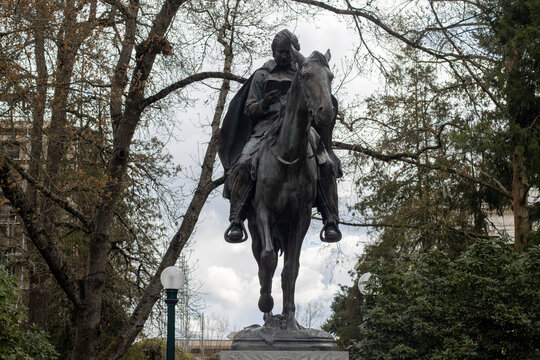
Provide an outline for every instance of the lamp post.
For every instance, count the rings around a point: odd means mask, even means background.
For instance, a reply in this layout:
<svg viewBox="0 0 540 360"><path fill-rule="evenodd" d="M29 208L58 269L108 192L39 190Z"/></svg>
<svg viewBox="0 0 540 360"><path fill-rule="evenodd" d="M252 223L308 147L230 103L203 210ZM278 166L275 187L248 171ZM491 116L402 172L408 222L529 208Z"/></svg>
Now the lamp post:
<svg viewBox="0 0 540 360"><path fill-rule="evenodd" d="M170 266L164 269L160 277L161 282L166 292L166 297L165 301L168 307L167 326L167 353L166 360L175 360L175 306L178 302L178 290L182 287L184 280L184 275L181 269L173 266Z"/></svg>
<svg viewBox="0 0 540 360"><path fill-rule="evenodd" d="M362 317L362 321L366 323L366 327L368 330L371 329L371 324L370 319L366 317L366 313L368 304L368 295L372 295L377 294L372 289L368 289L367 286L371 278L377 279L376 275L369 272L365 272L367 273L362 274L358 280L358 288L360 292L363 296L364 308ZM371 338L368 334L367 338L368 342Z"/></svg>
<svg viewBox="0 0 540 360"><path fill-rule="evenodd" d="M358 280L358 288L361 294L365 296L371 294L372 291L368 290L366 287L373 273L367 272L363 274L362 274Z"/></svg>

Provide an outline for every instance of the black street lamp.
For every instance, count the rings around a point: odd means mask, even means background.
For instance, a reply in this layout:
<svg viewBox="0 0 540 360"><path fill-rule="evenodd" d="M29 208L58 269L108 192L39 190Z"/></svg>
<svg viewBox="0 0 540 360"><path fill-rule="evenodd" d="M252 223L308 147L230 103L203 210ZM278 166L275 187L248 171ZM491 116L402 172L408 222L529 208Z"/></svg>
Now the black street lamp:
<svg viewBox="0 0 540 360"><path fill-rule="evenodd" d="M358 288L361 294L365 296L366 295L368 295L372 294L372 291L367 289L367 285L371 277L372 277L372 273L368 272L367 272L363 274L362 274L358 280Z"/></svg>
<svg viewBox="0 0 540 360"><path fill-rule="evenodd" d="M371 279L377 280L377 276L369 272L365 272L367 273L362 274L358 280L357 285L359 290L363 297L363 301L364 307L362 317L362 322L365 321L367 329L371 329L371 324L370 319L366 317L366 313L368 306L368 297L371 297L373 295L377 295L377 291L372 288L372 284L369 284ZM368 334L367 338L368 342L371 338ZM368 288L368 284L370 285Z"/></svg>
<svg viewBox="0 0 540 360"><path fill-rule="evenodd" d="M165 301L168 307L167 326L167 353L166 360L175 360L175 306L178 302L178 290L182 287L184 280L184 275L181 269L171 266L164 269L161 275L160 279L163 286L166 291L166 297Z"/></svg>

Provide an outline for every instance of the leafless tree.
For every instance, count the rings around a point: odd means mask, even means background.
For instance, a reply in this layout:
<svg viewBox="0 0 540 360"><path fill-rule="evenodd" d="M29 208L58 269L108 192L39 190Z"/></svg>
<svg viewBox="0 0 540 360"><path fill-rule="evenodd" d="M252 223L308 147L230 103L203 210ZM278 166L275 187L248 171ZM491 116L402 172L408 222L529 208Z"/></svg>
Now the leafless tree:
<svg viewBox="0 0 540 360"><path fill-rule="evenodd" d="M28 163L17 162L6 156L4 141L0 153L0 184L3 195L17 212L27 235L46 265L49 273L73 306L75 321L73 359L92 359L98 357L98 341L105 287L111 280L109 267L123 263L131 275L125 279L141 291L130 318L115 341L99 354L100 359L115 359L121 356L142 328L161 291L159 276L165 267L174 265L195 227L201 210L211 192L223 183L223 178L213 177L220 121L232 81L242 83L246 78L235 74L235 58L237 52L255 49L256 42L245 35L258 27L263 31L265 11L255 16L245 8L262 5L257 2L246 4L241 1L204 1L164 0L157 3L137 0L70 0L63 2L51 0L38 3L30 1L6 1L2 3L1 47L2 51L2 120L6 126L16 127L7 115L16 109L26 130L20 137ZM215 84L220 79L211 127L212 131L201 166L201 172L176 234L172 237L161 260L148 268L145 258L136 253L137 247L121 239L140 237L139 230L126 215L144 217L148 204L140 203L141 209L128 200L130 196L141 198L148 180L156 186L174 171L156 167L154 154L161 156L154 146L164 146L157 141L142 144L137 133L156 125L151 123L168 104L190 100L182 91L197 84ZM179 20L191 19L194 24L198 18L207 25L206 31L197 32ZM202 71L209 59L212 65L221 62L219 71ZM151 236L147 234L148 251L156 251ZM167 163L170 159L165 155L160 161Z"/></svg>

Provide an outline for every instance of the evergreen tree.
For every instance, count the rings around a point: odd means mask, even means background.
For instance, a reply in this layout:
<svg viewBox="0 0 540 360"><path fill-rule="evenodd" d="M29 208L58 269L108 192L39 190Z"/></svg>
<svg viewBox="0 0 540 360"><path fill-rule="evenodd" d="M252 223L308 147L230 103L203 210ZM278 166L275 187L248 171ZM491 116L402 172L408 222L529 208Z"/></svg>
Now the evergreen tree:
<svg viewBox="0 0 540 360"><path fill-rule="evenodd" d="M346 295L338 295L334 303L335 312L325 325L326 329L332 331L348 349L353 359L536 359L540 354L540 329L537 325L540 320L540 308L536 300L540 295L540 247L532 245L526 253L516 253L504 239L477 240L458 255L439 250L431 250L425 253L408 255L400 254L391 265L373 261L364 263L378 276L369 285L373 295L359 296L357 289L349 289ZM360 322L354 331L342 324L345 318L349 323ZM356 305L356 314L351 313L351 304Z"/></svg>
<svg viewBox="0 0 540 360"><path fill-rule="evenodd" d="M343 16L354 23L363 47L388 80L387 85L407 86L393 82L395 77L405 76L406 72L389 66L393 62L389 56L381 56L381 51L374 51L374 46L382 45L392 54L397 47L405 46L416 50L415 61L433 66L438 83L448 85L433 90L430 98L435 99L453 89L459 102L450 102L445 115L463 110L461 118L451 137L438 138L440 128L424 128L427 132L417 145L400 143L399 138L409 136L425 118L419 110L425 105L418 101L404 113L398 104L385 104L388 116L370 116L349 114L343 120L349 130L373 129L377 132L393 131L396 147L388 142L378 142L389 147L375 147L369 133L357 134L356 141L340 142L334 144L339 148L364 154L378 161L390 162L398 171L402 165L394 165L399 161L414 165L433 178L442 179L441 173L450 178L452 184L465 184L457 190L468 196L462 203L465 208L464 217L452 227L466 237L486 236L483 208L500 211L511 210L514 216L515 250L523 250L538 237L539 143L538 119L540 115L539 82L539 59L540 45L537 40L540 30L538 1L486 0L464 1L407 1L398 7L384 7L375 2L363 2L347 1L343 8L337 3L326 3L310 0L293 0L311 7L318 7ZM428 220L412 208L408 217L413 224L374 222L365 223L417 229L416 219ZM407 128L390 128L393 110L407 117L418 116L414 121L403 121ZM468 221L468 215L473 217L472 232L462 224ZM429 192L430 181L424 177L428 182L420 186ZM381 201L390 206L392 200L382 197ZM360 208L371 218L369 209ZM396 189L404 184L395 182Z"/></svg>

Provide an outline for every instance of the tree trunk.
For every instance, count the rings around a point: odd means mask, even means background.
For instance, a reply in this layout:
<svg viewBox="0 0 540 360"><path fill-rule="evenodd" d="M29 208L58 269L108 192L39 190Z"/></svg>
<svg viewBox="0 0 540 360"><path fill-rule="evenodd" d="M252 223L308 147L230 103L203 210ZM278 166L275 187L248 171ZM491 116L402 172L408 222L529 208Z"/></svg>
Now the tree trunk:
<svg viewBox="0 0 540 360"><path fill-rule="evenodd" d="M515 147L513 158L513 184L512 188L513 200L515 248L517 252L524 250L528 245L528 240L531 228L531 225L529 219L529 214L527 206L528 198L528 188L525 163L524 150L522 146L519 145Z"/></svg>
<svg viewBox="0 0 540 360"><path fill-rule="evenodd" d="M35 56L36 68L38 75L36 87L37 90L33 100L33 118L31 132L31 144L28 174L38 181L39 178L43 144L43 128L45 109L47 98L47 80L48 76L45 55L45 38L44 33L47 20L46 13L46 4L42 3L37 5L37 16L34 23L33 32L35 40L34 52ZM29 257L31 262L29 279L30 283L28 294L28 309L29 313L28 318L30 324L35 324L43 330L47 331L48 313L48 289L46 284L48 271L46 263L33 243L29 241L28 246ZM36 188L29 184L27 188L27 195L28 201L34 208L37 214L39 214L39 200Z"/></svg>
<svg viewBox="0 0 540 360"><path fill-rule="evenodd" d="M35 262L31 266L29 279L30 281L28 295L28 307L29 311L28 320L31 325L35 324L43 331L48 331L48 311L49 297L46 283L48 278L46 265L33 245L32 245L32 262Z"/></svg>
<svg viewBox="0 0 540 360"><path fill-rule="evenodd" d="M125 112L114 128L113 153L107 168L107 183L104 188L93 220L94 228L90 236L86 275L84 279L84 307L77 310L76 333L72 360L95 359L98 336L98 327L100 320L106 269L108 262L107 253L110 247L109 232L114 212L124 186L123 182L126 172L129 159L129 153L133 136L141 118L141 114L144 109L141 104L144 99L145 88L157 55L162 51L158 45L164 40L165 34L169 27L180 6L186 0L166 0L156 16L147 39L137 47L136 64L133 70L130 87L126 100Z"/></svg>
<svg viewBox="0 0 540 360"><path fill-rule="evenodd" d="M212 181L212 177L218 146L220 127L220 123L230 86L230 80L225 79L222 84L211 127L212 133L203 161L198 184L192 199L183 218L182 224L170 243L156 273L153 277L127 323L118 336L99 357L100 360L115 360L120 358L126 351L142 329L155 303L159 299L162 288L160 281L161 272L167 267L175 264L181 252L194 229L202 209L209 195L222 182ZM219 35L220 42L224 47L225 61L223 69L224 73L231 73L233 55L231 44L224 41L222 31Z"/></svg>

